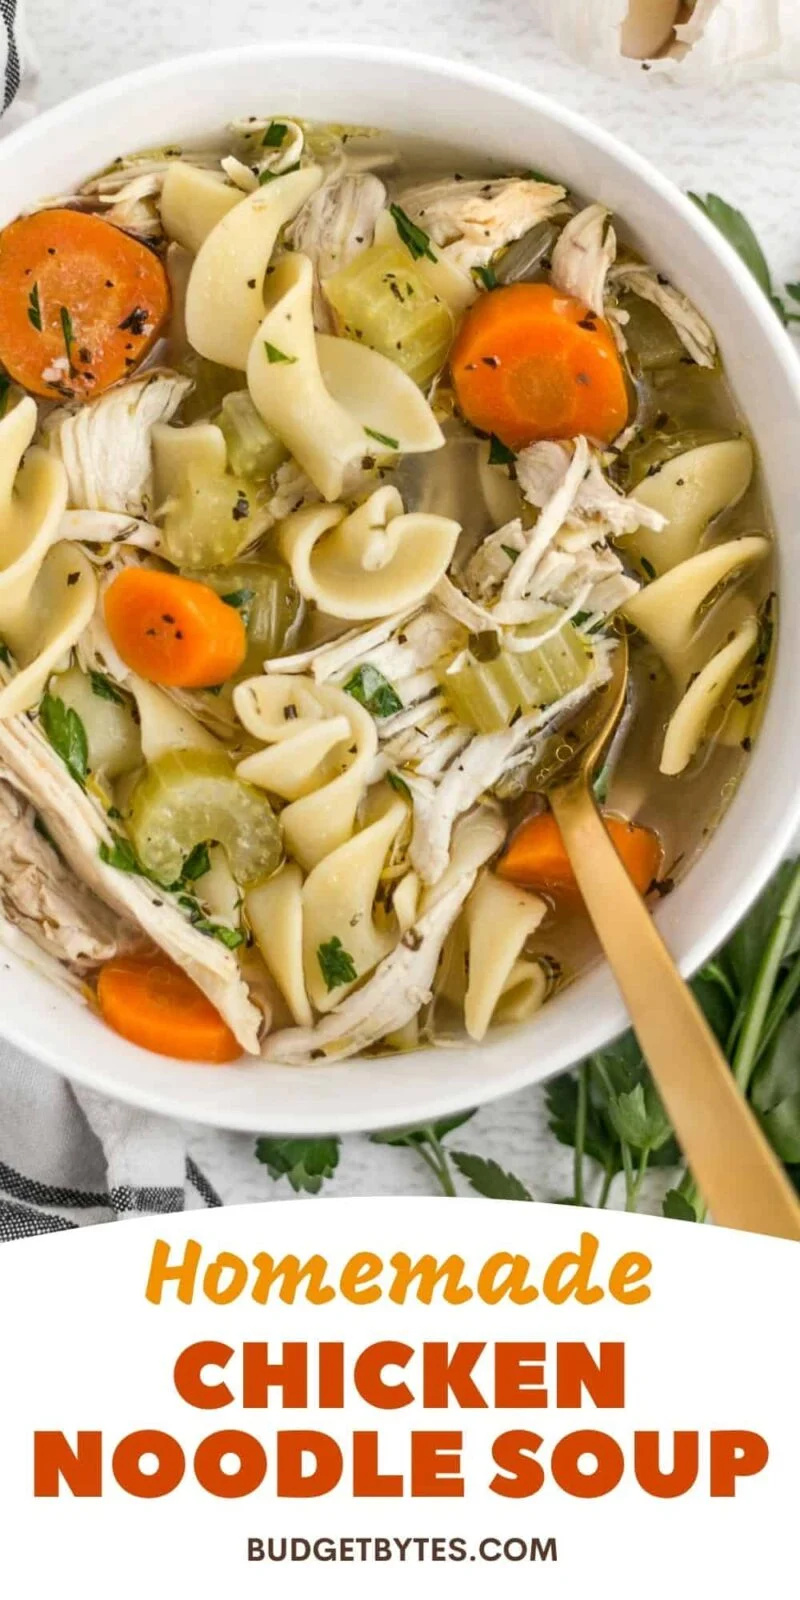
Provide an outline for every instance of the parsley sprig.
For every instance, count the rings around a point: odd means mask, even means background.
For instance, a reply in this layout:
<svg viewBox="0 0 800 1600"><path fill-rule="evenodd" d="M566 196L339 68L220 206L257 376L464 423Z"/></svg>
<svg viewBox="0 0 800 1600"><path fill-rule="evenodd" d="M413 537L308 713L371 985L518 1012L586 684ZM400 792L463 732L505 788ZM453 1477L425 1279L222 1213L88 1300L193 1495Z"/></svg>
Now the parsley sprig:
<svg viewBox="0 0 800 1600"><path fill-rule="evenodd" d="M800 321L800 310L793 310L775 289L767 260L755 233L744 214L715 193L709 193L704 197L691 191L689 197L720 231L748 268L769 300L784 325ZM785 292L793 302L800 302L800 283L786 283Z"/></svg>

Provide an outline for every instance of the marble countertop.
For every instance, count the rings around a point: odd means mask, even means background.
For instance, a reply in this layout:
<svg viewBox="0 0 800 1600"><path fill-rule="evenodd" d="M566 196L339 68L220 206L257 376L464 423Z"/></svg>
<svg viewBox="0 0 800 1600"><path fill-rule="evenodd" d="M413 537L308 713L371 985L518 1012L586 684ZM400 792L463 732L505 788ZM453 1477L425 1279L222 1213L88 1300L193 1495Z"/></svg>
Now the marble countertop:
<svg viewBox="0 0 800 1600"><path fill-rule="evenodd" d="M640 81L620 83L605 80L567 61L533 24L528 0L404 0L402 7L387 0L350 0L346 8L327 0L294 0L284 15L273 0L169 0L139 0L135 7L113 0L28 0L28 21L41 61L40 102L44 107L114 75L185 52L260 39L336 39L412 47L471 62L513 77L583 112L629 142L683 187L717 191L746 211L763 244L779 281L800 278L800 223L792 201L800 190L800 85L783 82L754 83L725 93L686 89L643 75ZM531 1089L483 1109L456 1142L515 1170L539 1198L555 1198L570 1191L570 1152L558 1148L547 1131L541 1090ZM337 1176L324 1189L325 1195L430 1194L433 1179L413 1153L370 1144L364 1137L344 1139ZM198 1130L191 1149L228 1204L290 1196L287 1183L276 1186L255 1159L251 1137Z"/></svg>

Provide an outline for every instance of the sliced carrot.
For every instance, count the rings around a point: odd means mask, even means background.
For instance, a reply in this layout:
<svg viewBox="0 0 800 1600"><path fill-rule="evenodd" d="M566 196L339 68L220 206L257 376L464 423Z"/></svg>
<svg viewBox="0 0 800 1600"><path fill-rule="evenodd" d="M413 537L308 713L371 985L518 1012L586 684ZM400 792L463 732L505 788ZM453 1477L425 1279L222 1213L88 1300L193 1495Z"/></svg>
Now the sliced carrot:
<svg viewBox="0 0 800 1600"><path fill-rule="evenodd" d="M103 1018L113 1030L144 1049L179 1059L220 1063L231 1062L242 1055L241 1047L232 1032L211 1003L189 977L163 954L157 952L150 955L116 957L101 969L98 981L98 999Z"/></svg>
<svg viewBox="0 0 800 1600"><path fill-rule="evenodd" d="M168 278L161 262L144 244L99 217L66 208L40 211L13 222L0 235L0 358L11 376L31 393L49 397L89 399L130 373L153 345L170 310Z"/></svg>
<svg viewBox="0 0 800 1600"><path fill-rule="evenodd" d="M105 618L113 643L126 665L143 678L160 685L189 688L213 687L226 681L241 667L247 652L247 633L240 614L205 584L155 569L129 567L116 576L105 595Z"/></svg>
<svg viewBox="0 0 800 1600"><path fill-rule="evenodd" d="M571 438L583 433L603 443L611 440L626 424L629 406L625 375L608 324L580 301L543 283L523 283L502 287L481 296L464 317L451 354L451 369L458 402L469 423L515 449L537 440Z"/></svg>
<svg viewBox="0 0 800 1600"><path fill-rule="evenodd" d="M530 818L517 830L496 868L497 876L522 886L572 896L579 895L578 886L556 821L552 813L546 812ZM604 815L606 829L636 888L643 894L658 877L662 861L662 848L658 837L652 830L617 817Z"/></svg>

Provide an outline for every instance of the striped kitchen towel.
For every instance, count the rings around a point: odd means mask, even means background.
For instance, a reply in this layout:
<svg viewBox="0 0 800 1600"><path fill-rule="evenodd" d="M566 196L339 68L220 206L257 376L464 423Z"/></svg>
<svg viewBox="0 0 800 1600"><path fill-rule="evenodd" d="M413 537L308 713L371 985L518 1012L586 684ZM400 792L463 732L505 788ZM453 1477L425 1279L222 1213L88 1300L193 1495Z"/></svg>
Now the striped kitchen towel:
<svg viewBox="0 0 800 1600"><path fill-rule="evenodd" d="M36 60L25 27L25 0L0 0L0 83L2 91L3 132L34 115L35 107Z"/></svg>
<svg viewBox="0 0 800 1600"><path fill-rule="evenodd" d="M187 1153L187 1127L125 1106L92 1092L72 1087L57 1074L0 1039L0 1243L117 1219L220 1205L219 1197ZM24 25L25 0L0 0L0 133L6 133L35 113L36 65Z"/></svg>

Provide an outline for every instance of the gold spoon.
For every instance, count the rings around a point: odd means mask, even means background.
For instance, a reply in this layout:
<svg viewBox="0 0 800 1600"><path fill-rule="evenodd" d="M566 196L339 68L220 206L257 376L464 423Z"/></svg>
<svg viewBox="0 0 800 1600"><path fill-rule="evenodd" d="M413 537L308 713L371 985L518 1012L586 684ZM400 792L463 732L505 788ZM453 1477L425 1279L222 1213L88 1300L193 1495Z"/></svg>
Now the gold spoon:
<svg viewBox="0 0 800 1600"><path fill-rule="evenodd" d="M623 633L613 654L613 676L570 726L569 737L552 740L553 756L539 771L584 900L627 1007L631 1022L687 1161L716 1222L727 1227L800 1240L800 1204L782 1168L734 1080L730 1067L692 994L677 969L605 829L592 792L592 777L625 706L629 667L627 638Z"/></svg>

